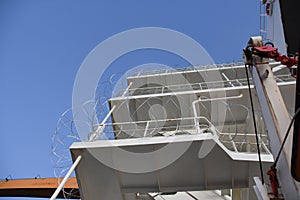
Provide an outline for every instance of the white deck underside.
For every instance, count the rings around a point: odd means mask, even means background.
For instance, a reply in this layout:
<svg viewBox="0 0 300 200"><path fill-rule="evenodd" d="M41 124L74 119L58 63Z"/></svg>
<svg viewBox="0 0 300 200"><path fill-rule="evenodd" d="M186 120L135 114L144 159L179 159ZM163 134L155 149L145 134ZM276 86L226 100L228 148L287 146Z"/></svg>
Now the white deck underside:
<svg viewBox="0 0 300 200"><path fill-rule="evenodd" d="M258 159L257 154L251 153L236 153L228 150L209 133L205 134L191 135L184 135L168 137L139 138L133 139L114 140L110 141L106 140L100 141L74 143L71 147L73 160L79 155L83 157L76 170L76 174L82 196L82 199L98 199L99 196L103 199L118 200L123 199L122 194L131 193L167 192L208 190L238 188L247 188L252 184L248 177L258 176ZM150 156L127 157L123 153L119 151L121 147L124 151L131 151L143 156L142 152L157 150L169 143L169 149ZM182 156L167 166L161 169L151 170L158 166L167 159L171 159L175 151L183 151ZM201 159L198 157L200 147L208 145L212 145L213 147L209 154ZM274 160L271 154L263 154L262 158L265 168ZM132 170L140 171L140 173L129 173L119 170ZM112 167L109 167L98 160L104 159ZM198 195L211 195L209 192ZM144 173L140 170L144 168L147 172Z"/></svg>

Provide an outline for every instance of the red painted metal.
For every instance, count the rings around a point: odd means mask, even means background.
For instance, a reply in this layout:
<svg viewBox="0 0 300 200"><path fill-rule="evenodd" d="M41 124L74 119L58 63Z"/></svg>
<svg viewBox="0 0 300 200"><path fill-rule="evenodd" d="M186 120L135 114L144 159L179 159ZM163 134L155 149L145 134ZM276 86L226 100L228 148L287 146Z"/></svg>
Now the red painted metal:
<svg viewBox="0 0 300 200"><path fill-rule="evenodd" d="M271 58L277 61L281 62L281 64L286 65L289 69L293 66L297 65L298 61L296 58L297 57L289 57L285 55L281 55L277 50L278 49L272 46L266 45L265 46L257 47L253 47L253 53L261 57L270 58Z"/></svg>

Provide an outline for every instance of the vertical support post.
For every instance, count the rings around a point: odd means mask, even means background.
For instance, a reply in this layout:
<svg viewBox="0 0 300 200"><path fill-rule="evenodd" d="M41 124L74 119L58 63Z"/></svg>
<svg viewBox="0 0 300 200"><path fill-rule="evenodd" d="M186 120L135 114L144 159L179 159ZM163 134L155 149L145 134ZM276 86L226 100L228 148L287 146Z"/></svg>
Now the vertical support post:
<svg viewBox="0 0 300 200"><path fill-rule="evenodd" d="M192 102L193 111L194 115L194 121L195 129L197 134L202 133L201 128L200 130L199 119L197 115L196 104L196 103L200 101L198 100L196 100Z"/></svg>
<svg viewBox="0 0 300 200"><path fill-rule="evenodd" d="M232 189L232 200L248 200L249 198L249 189L247 188L241 188L239 189Z"/></svg>
<svg viewBox="0 0 300 200"><path fill-rule="evenodd" d="M144 133L144 137L146 137L149 125L150 121L147 121L146 127Z"/></svg>
<svg viewBox="0 0 300 200"><path fill-rule="evenodd" d="M72 166L71 167L62 181L58 187L55 191L53 195L51 196L50 200L55 200L62 189L66 183L72 173L79 163L82 157L80 154L76 159Z"/></svg>
<svg viewBox="0 0 300 200"><path fill-rule="evenodd" d="M232 200L242 200L241 195L242 197L241 193L241 189L232 189Z"/></svg>

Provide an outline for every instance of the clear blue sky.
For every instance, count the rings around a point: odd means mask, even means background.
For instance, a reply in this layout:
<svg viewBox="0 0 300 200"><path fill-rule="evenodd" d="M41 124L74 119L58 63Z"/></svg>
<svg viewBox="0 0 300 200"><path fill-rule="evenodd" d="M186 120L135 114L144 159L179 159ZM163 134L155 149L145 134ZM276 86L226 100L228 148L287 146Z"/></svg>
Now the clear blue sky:
<svg viewBox="0 0 300 200"><path fill-rule="evenodd" d="M0 0L0 110L0 180L10 175L15 179L20 178L32 178L38 174L42 177L54 177L50 159L51 145L51 138L55 130L56 123L62 112L71 107L73 82L82 61L97 44L112 35L133 28L149 26L170 28L181 32L195 39L206 49L217 63L226 63L234 61L241 61L241 52L250 36L259 34L259 0L251 1L226 0L204 1L195 0L185 1L171 0L173 1L155 0L148 1L134 0L127 1L71 0ZM150 56L146 62L157 62L157 60L152 60ZM169 61L173 65L182 64L175 61ZM122 68L122 62L118 62L117 68Z"/></svg>

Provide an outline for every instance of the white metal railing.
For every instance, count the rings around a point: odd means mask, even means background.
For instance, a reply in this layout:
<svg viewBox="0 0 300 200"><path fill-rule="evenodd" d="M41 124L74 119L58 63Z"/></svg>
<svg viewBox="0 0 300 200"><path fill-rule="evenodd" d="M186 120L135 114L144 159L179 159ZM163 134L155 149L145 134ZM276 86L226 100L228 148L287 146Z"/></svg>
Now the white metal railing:
<svg viewBox="0 0 300 200"><path fill-rule="evenodd" d="M236 79L234 80L227 80L211 82L194 83L192 84L188 83L184 84L180 84L164 86L153 86L137 88L128 89L119 91L117 96L121 96L122 93L123 95L125 91L129 93L131 95L135 95L156 94L162 94L166 93L183 91L198 90L202 90L214 88L222 88L231 87L246 86L247 84L247 79Z"/></svg>
<svg viewBox="0 0 300 200"><path fill-rule="evenodd" d="M198 90L202 90L214 88L225 88L234 87L247 86L247 79L245 78L236 79L230 80L224 73L223 77L226 76L226 80L211 82L191 83L162 86L153 86L137 88L127 88L124 90L119 91L117 96L124 96L125 93L128 93L130 95L138 95L157 94L161 94L177 92L184 91ZM293 78L288 74L289 75L277 75L276 78L277 82L291 82L296 80ZM250 84L253 84L251 77L250 79Z"/></svg>
<svg viewBox="0 0 300 200"><path fill-rule="evenodd" d="M172 68L155 70L147 71L139 71L131 74L130 77L131 78L135 78L152 75L172 74L177 73L198 72L203 71L211 69L216 69L218 70L223 69L227 69L231 67L242 67L244 66L244 62L237 62L233 63L226 63L210 65L206 65L190 66L182 68ZM278 62L274 62L272 59L270 63L271 65L275 65L279 63ZM265 30L261 32L263 33L267 32Z"/></svg>
<svg viewBox="0 0 300 200"><path fill-rule="evenodd" d="M245 64L242 62L238 62L234 63L217 64L213 65L197 66L192 66L181 68L172 68L160 70L155 70L142 72L138 72L132 75L135 77L145 76L149 75L164 74L171 74L181 72L188 72L201 71L209 69L220 69L230 67L238 66L242 66Z"/></svg>
<svg viewBox="0 0 300 200"><path fill-rule="evenodd" d="M196 131L198 127L203 129L208 128L213 126L206 117L197 117L201 123L197 124L191 123L194 119L194 117L187 117L183 118L163 119L152 120L123 122L111 123L103 123L94 125L94 130L108 133L113 133L117 137L124 133L129 137L147 137L155 135L162 135L167 132L172 132L175 134L184 131L188 131L192 134L196 134L200 133ZM102 133L97 133L100 134Z"/></svg>
<svg viewBox="0 0 300 200"><path fill-rule="evenodd" d="M95 124L94 127L95 130L102 130L97 135L104 134L114 134L117 139L126 138L138 138L142 137L165 136L171 136L181 134L197 134L210 133L218 136L220 142L224 144L228 149L237 152L256 152L255 134L239 133L221 132L205 117L187 117L183 118L165 119L152 120L138 121ZM268 148L268 139L267 135L260 135L260 139L259 142L263 152L269 154L270 152ZM244 145L250 145L250 150L246 150L240 147ZM197 121L197 124L194 122Z"/></svg>

